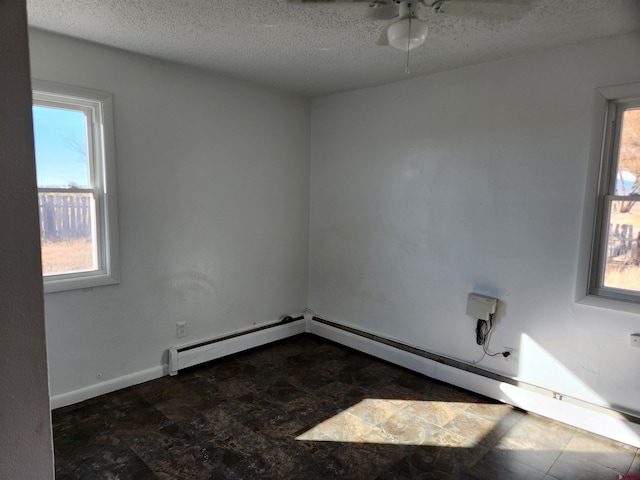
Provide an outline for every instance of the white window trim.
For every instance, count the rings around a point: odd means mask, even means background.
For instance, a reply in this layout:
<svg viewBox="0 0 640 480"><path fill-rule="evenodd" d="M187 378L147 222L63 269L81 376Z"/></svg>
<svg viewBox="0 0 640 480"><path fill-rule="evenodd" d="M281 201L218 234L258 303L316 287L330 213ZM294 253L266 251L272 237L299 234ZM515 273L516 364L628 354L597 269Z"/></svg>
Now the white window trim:
<svg viewBox="0 0 640 480"><path fill-rule="evenodd" d="M92 164L102 166L96 169L90 166L91 183L98 188L60 189L64 191L89 191L94 192L96 216L95 221L96 229L95 236L98 247L98 269L86 272L78 272L56 275L43 276L44 292L48 293L110 285L120 282L118 239L115 152L114 143L112 95L106 92L38 80L32 80L34 104L60 103L82 108L89 113L93 121L90 138L93 160ZM40 189L53 191L59 189Z"/></svg>
<svg viewBox="0 0 640 480"><path fill-rule="evenodd" d="M595 305L614 307L609 301L622 301L640 304L640 292L636 294L620 289L602 286L604 273L605 251L607 240L609 209L605 206L611 199L622 198L611 195L611 183L616 181L611 176L614 161L618 154L619 132L616 128L616 122L619 126L620 108L640 99L640 83L628 84L599 88L598 92L602 97L605 103L604 114L604 126L602 134L596 202L588 281L587 301L579 303L591 304L588 298L607 300L607 305Z"/></svg>

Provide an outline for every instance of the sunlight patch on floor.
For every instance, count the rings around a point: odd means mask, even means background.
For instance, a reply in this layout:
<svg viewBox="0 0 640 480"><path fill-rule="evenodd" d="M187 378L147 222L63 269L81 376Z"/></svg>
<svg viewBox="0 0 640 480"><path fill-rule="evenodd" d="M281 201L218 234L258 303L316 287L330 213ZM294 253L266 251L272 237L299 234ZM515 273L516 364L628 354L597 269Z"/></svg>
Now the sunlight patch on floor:
<svg viewBox="0 0 640 480"><path fill-rule="evenodd" d="M297 437L298 440L413 445L444 446L469 448L474 446L495 428L496 423L472 414L469 409L478 408L491 409L497 420L510 412L510 407L501 405L475 404L459 402L425 401L386 399L365 399L323 422Z"/></svg>

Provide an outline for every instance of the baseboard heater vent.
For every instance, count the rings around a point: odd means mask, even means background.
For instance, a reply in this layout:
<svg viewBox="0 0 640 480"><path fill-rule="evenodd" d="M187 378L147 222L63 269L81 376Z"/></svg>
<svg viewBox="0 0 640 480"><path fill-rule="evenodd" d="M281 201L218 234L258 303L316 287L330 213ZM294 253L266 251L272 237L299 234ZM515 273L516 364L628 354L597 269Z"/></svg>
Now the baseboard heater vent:
<svg viewBox="0 0 640 480"><path fill-rule="evenodd" d="M169 348L169 374L173 376L180 370L191 367L213 360L290 337L305 332L306 322L302 322L303 316L294 318L288 317L277 323L263 326L237 333L191 345L177 347L173 346Z"/></svg>

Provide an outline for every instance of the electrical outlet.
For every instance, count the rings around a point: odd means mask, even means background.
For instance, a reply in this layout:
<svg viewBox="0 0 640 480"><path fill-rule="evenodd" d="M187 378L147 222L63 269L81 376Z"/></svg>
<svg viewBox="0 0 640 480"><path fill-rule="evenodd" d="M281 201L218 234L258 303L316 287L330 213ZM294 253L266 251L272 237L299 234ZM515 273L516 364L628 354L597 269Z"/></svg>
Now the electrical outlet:
<svg viewBox="0 0 640 480"><path fill-rule="evenodd" d="M503 351L507 352L510 354L508 356L504 357L505 361L508 362L513 362L517 360L517 349L511 347L505 346L503 346Z"/></svg>
<svg viewBox="0 0 640 480"><path fill-rule="evenodd" d="M176 324L176 334L177 338L179 338L186 337L187 333L187 329L186 322L180 322Z"/></svg>

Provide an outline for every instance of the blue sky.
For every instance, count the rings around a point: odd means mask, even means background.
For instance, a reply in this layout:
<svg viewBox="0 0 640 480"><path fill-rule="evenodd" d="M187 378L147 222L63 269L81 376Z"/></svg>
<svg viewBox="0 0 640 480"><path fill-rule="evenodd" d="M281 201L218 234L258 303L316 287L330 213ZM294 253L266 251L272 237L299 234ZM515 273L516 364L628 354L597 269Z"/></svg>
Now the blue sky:
<svg viewBox="0 0 640 480"><path fill-rule="evenodd" d="M634 184L636 178L637 177L630 172L622 170L622 177L624 182L625 190L625 195L629 195ZM619 176L616 179L616 195L622 195L621 182Z"/></svg>
<svg viewBox="0 0 640 480"><path fill-rule="evenodd" d="M70 143L85 145L87 141L85 116L84 112L39 106L33 106L33 115L37 174L39 187L67 187L73 184L79 187L88 187L88 168L86 156L74 150Z"/></svg>

